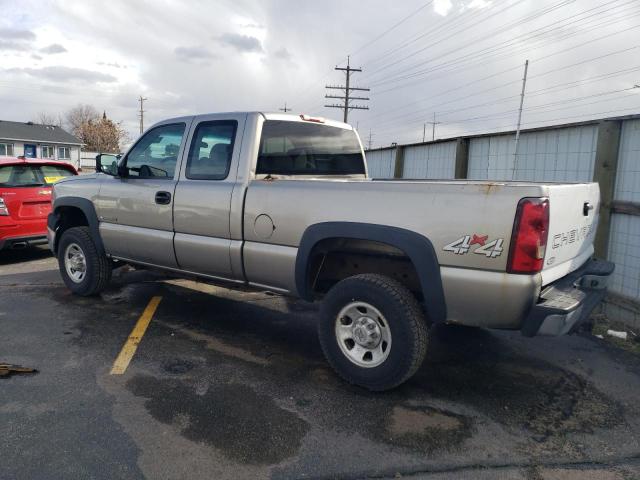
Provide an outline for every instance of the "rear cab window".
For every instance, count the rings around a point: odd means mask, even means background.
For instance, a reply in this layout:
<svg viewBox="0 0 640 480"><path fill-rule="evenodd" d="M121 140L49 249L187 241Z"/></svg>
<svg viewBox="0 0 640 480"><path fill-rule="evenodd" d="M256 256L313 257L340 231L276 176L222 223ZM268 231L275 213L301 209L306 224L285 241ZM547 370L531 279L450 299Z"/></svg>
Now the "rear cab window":
<svg viewBox="0 0 640 480"><path fill-rule="evenodd" d="M356 133L352 130L320 124L275 120L267 120L263 125L256 171L257 174L272 175L325 175L344 176L365 174L365 163L360 145Z"/></svg>
<svg viewBox="0 0 640 480"><path fill-rule="evenodd" d="M71 169L61 165L40 165L18 164L16 165L6 165L0 166L0 187L15 188L23 187L46 186L52 185L63 178L76 175Z"/></svg>

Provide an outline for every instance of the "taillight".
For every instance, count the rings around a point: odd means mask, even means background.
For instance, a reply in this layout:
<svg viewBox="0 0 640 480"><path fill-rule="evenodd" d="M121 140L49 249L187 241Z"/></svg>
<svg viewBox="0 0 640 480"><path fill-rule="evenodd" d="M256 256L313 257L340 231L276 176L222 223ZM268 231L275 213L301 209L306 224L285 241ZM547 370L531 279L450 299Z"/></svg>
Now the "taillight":
<svg viewBox="0 0 640 480"><path fill-rule="evenodd" d="M301 114L300 117L302 120L311 122L320 123L325 123L325 119L322 117L318 117L310 116L305 114Z"/></svg>
<svg viewBox="0 0 640 480"><path fill-rule="evenodd" d="M7 207L3 199L3 198L0 197L0 216L8 216L9 214L8 208Z"/></svg>
<svg viewBox="0 0 640 480"><path fill-rule="evenodd" d="M546 248L549 226L549 201L545 198L525 198L519 201L511 241L507 272L512 273L536 273L542 270Z"/></svg>

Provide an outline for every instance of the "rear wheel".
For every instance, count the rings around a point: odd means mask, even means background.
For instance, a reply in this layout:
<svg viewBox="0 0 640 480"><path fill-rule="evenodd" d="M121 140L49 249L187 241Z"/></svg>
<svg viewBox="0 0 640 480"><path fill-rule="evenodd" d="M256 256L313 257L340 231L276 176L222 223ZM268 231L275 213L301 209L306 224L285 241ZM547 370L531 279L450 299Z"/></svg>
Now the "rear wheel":
<svg viewBox="0 0 640 480"><path fill-rule="evenodd" d="M420 306L412 293L400 283L390 278L375 274L364 274L348 278L336 284L326 296L323 302L319 327L320 342L327 360L340 376L349 382L374 391L388 390L399 385L411 377L421 365L426 353L428 334L427 324Z"/></svg>
<svg viewBox="0 0 640 480"><path fill-rule="evenodd" d="M94 295L105 289L111 278L112 267L110 261L104 254L100 254L98 248L92 238L88 227L73 227L63 233L58 246L58 257L59 269L64 282L73 293L83 296Z"/></svg>

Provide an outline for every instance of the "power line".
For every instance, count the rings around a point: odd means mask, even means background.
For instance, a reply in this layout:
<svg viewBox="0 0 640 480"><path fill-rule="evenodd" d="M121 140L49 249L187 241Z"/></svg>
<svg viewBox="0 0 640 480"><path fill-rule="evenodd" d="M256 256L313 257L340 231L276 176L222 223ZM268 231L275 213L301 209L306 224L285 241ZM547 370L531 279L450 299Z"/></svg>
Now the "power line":
<svg viewBox="0 0 640 480"><path fill-rule="evenodd" d="M371 86L378 86L410 79L460 64L482 61L484 62L492 56L499 58L508 54L510 55L523 49L522 45L512 52L500 52L500 50L513 47L526 40L530 40L536 37L543 37L536 41L540 44L536 48L547 42L559 40L591 31L596 27L613 23L611 21L603 22L582 31L572 31L565 34L561 37L555 36L550 38L549 35L556 30L562 30L575 23L584 22L580 27L585 27L594 21L599 21L608 16L619 15L622 11L615 11L604 17L596 18L587 22L583 21L590 17L603 14L601 12L577 19L573 16L563 19L508 40L471 52L422 70L410 72L418 67L432 62L447 55L460 51L460 49L452 50L444 54L429 59L397 71L385 79L378 80ZM568 20L573 20L562 25L549 29L549 26ZM629 16L625 15L615 20L628 20ZM379 93L396 90L390 89L377 92ZM525 45L524 49L530 49L532 45ZM616 34L626 31L632 28L616 32ZM592 9L577 14L582 15ZM595 39L586 43L590 43L599 39ZM632 8L638 7L635 3ZM397 76L406 72L403 76Z"/></svg>
<svg viewBox="0 0 640 480"><path fill-rule="evenodd" d="M446 104L455 103L468 98L474 97L480 94L496 90L513 84L520 83L520 80L515 80L492 87L474 92L460 97L456 97L440 103L429 105L409 113L402 114L386 119L381 123L393 122L409 116L416 116L416 122L420 117L420 112L425 112ZM640 44L633 46L618 50L570 64L555 68L533 75L529 76L530 79L538 78L546 75L605 58L634 50L640 48ZM501 101L516 98L516 94L488 102L474 105L467 105L458 109L450 110L442 113L450 113L454 111L465 110L478 106L497 103ZM530 92L529 96L536 95L549 89L561 86L566 84L560 84L552 87L548 87L544 89ZM533 62L538 61L556 55L558 52L530 61ZM412 103L406 104L403 108L417 104L415 100ZM568 84L575 84L575 81ZM379 113L374 116L379 116ZM388 111L381 114L390 112Z"/></svg>
<svg viewBox="0 0 640 480"><path fill-rule="evenodd" d="M567 99L559 101L536 105L526 107L526 111L532 114L547 113L555 111L564 111L568 108L578 108L605 102L611 102L633 97L640 98L638 94L634 93L620 96L612 99L603 99L587 103L572 105L565 105L558 108L548 109L548 107L572 103L581 102L587 99L605 96L633 90L637 87L634 86L629 88L614 90L591 95ZM491 114L459 119L454 119L447 121L448 124L453 125L470 122L479 121L508 119L513 118L513 114L517 113L520 109L512 109ZM385 130L390 133L395 130L406 129L406 125ZM417 124L418 122L412 123Z"/></svg>
<svg viewBox="0 0 640 480"><path fill-rule="evenodd" d="M336 66L335 71L345 71L346 80L344 86L340 85L335 86L329 85L326 86L327 89L335 89L344 91L344 96L329 95L325 95L325 98L342 100L343 104L336 104L324 105L328 108L339 108L343 110L343 120L346 124L348 120L348 114L350 110L358 109L363 110L369 110L368 106L360 105L354 105L350 103L353 100L359 100L366 101L370 99L367 97L357 97L351 96L351 91L369 91L369 88L353 87L350 86L351 74L354 72L362 72L362 68L350 68L350 59L348 55L346 68Z"/></svg>
<svg viewBox="0 0 640 480"><path fill-rule="evenodd" d="M410 70L444 57L452 53L458 52L463 48L474 45L483 40L494 37L498 34L520 25L531 21L564 6L574 2L576 0L562 0L556 4L542 9L532 14L524 16L490 33L473 39L462 46L457 47L439 55L405 68L404 71ZM416 55L446 40L459 34L460 33L456 31L412 53L380 68L371 73L370 76L375 76L378 72L383 71ZM494 14L496 16L512 6L508 6ZM402 72L402 69L395 74Z"/></svg>
<svg viewBox="0 0 640 480"><path fill-rule="evenodd" d="M434 2L431 0L408 15L373 39L369 41L363 45L359 47L352 53L349 55L354 55L369 47L369 46L406 21L414 16L419 12ZM294 100L305 94L314 87L310 87L303 90L297 90L301 93L295 96ZM323 78L325 79L329 78L330 73L326 73L328 74ZM340 65L344 62L342 61L337 65Z"/></svg>
<svg viewBox="0 0 640 480"><path fill-rule="evenodd" d="M390 77L374 82L373 86L401 82L447 69L438 76L431 75L427 78L435 78L472 67L481 62L484 66L489 59L495 61L501 58L511 58L516 53L531 50L531 48L539 48L544 44L551 41L556 42L574 36L590 32L595 28L616 23L610 20L585 28L590 21L580 25L585 30L573 30L560 37L558 35L550 36L553 30L561 30L570 25L585 19L578 19L550 30L545 27L538 29L540 33L532 35L536 30L515 38L530 36L531 38L542 36L539 40L535 40L538 45L533 46L528 44L520 46L515 45L523 42L524 38L516 41L510 40L506 42L500 42L492 46L478 50L421 70L408 73L403 76L397 76L400 72L396 72L395 77ZM378 94L396 91L397 86L377 91ZM629 14L616 18L615 21L625 21L630 18ZM615 32L616 35L637 27L633 26L627 29ZM422 81L418 80L409 83L405 83L405 87ZM600 37L584 43L591 43L606 37ZM416 69L414 65L404 71ZM507 47L510 51L499 52ZM577 49L584 44L572 47ZM612 12L617 15L624 12ZM433 59L421 63L429 63ZM600 21L603 17L594 20Z"/></svg>
<svg viewBox="0 0 640 480"><path fill-rule="evenodd" d="M368 47L380 39L403 23L408 20L414 17L418 13L433 3L433 0L431 0L417 9L413 11L408 15L383 32L374 38L351 53L350 56L352 56L360 52Z"/></svg>
<svg viewBox="0 0 640 480"><path fill-rule="evenodd" d="M364 62L365 67L378 62L392 54L419 40L430 36L449 25L461 21L466 14L473 11L470 9L466 12L459 16L452 16L442 23L432 29L404 41L399 45L388 50L383 54L368 61ZM464 19L465 21L484 13L488 13L484 9L480 8ZM510 6L514 6L522 2L524 0L519 0ZM493 9L493 5L490 5L487 10Z"/></svg>

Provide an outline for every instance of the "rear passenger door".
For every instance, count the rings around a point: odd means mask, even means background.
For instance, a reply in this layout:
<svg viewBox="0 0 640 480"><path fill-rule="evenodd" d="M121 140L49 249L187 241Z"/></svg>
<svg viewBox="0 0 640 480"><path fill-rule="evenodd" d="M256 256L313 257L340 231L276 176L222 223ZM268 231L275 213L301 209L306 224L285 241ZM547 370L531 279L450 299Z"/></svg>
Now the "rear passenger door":
<svg viewBox="0 0 640 480"><path fill-rule="evenodd" d="M231 201L233 191L236 186L242 134L247 114L230 115L212 115L199 117L193 122L188 141L188 147L175 194L174 213L174 225L175 235L174 244L177 261L180 269L223 279L238 280L243 277L242 272L232 270L231 249L241 249L241 239L232 239L230 229Z"/></svg>

